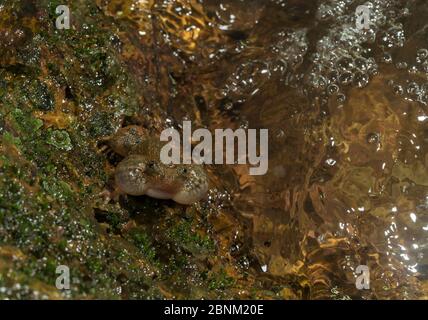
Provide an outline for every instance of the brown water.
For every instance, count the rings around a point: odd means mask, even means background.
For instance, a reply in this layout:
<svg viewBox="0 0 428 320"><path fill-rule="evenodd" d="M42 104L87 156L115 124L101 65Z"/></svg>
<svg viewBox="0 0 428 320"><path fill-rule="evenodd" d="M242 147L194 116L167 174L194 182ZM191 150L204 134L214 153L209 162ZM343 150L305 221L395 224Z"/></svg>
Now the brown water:
<svg viewBox="0 0 428 320"><path fill-rule="evenodd" d="M365 1L232 0L166 1L155 2L121 1L123 7L130 9L143 37L149 32L155 34L161 87L161 103L168 106L166 123L192 119L194 127L221 128L269 128L269 172L263 176L249 176L247 166L212 166L211 170L218 190L212 192L212 203L222 208L223 214L235 217L246 228L226 229L237 239L231 253L243 261L250 274L266 288L281 287L284 298L427 298L428 264L428 33L428 3L424 1L373 0L370 5L372 25L368 32L355 29L355 8ZM356 268L359 264L370 267L371 290L355 289ZM161 23L161 30L153 30L146 18L147 9L153 14L152 18ZM111 4L110 9L113 15L118 13Z"/></svg>

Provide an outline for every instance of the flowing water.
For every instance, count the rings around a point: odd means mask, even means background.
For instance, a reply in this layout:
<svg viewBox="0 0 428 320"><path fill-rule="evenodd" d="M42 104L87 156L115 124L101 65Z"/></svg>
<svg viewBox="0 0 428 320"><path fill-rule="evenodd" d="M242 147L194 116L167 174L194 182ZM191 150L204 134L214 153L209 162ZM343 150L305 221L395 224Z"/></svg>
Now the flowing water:
<svg viewBox="0 0 428 320"><path fill-rule="evenodd" d="M428 6L426 1L377 0L369 1L230 0L166 1L125 2L143 37L148 32L156 33L159 79L159 102L168 106L164 121L168 123L190 119L195 127L269 129L269 170L265 176L250 176L246 165L211 166L210 171L217 187L211 194L214 205L229 203L222 210L245 226L236 238L232 254L241 260L251 274L266 288L288 285L290 289L283 290L283 297L326 298L427 298L428 260ZM371 290L356 290L356 267L366 264L370 269ZM356 7L365 4L370 10L370 30L359 30L356 26ZM149 9L160 26L160 30L152 30L144 14ZM113 15L118 13L112 4L107 10Z"/></svg>

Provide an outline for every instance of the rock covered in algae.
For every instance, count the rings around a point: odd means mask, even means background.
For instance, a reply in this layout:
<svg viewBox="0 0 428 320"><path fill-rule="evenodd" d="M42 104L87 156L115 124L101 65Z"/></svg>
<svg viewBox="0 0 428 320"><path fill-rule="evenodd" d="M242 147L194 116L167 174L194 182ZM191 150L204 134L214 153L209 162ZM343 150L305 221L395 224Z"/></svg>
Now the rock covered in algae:
<svg viewBox="0 0 428 320"><path fill-rule="evenodd" d="M153 3L146 8L138 1L114 1L123 8L122 14L115 12L119 8L102 1L73 1L70 5L72 28L60 30L55 29L56 9L60 1L27 1L7 0L0 4L0 162L0 298L58 299L71 298L195 298L238 297L243 276L228 253L228 233L213 234L215 230L223 230L225 223L231 231L239 228L232 218L222 218L215 215L218 210L214 204L185 207L166 201L158 201L144 197L123 197L116 203L103 204L99 195L110 179L115 160L100 152L98 143L104 137L111 135L132 117L137 117L150 131L161 128L167 113L166 103L159 86L167 85L167 90L174 90L165 71L165 65L175 68L173 53L158 47L159 25L168 22L161 19L153 22L149 17ZM68 266L71 277L70 291L62 291L55 288L58 266ZM211 211L213 219L206 219Z"/></svg>

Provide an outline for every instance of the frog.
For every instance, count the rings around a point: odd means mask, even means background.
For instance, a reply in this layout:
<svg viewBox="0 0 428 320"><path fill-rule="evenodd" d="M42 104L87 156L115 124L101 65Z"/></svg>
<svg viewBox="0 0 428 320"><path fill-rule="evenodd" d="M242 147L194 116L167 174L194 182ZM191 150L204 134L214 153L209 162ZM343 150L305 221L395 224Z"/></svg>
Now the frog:
<svg viewBox="0 0 428 320"><path fill-rule="evenodd" d="M163 144L157 136L146 132L143 128L137 125L129 125L118 130L117 133L106 141L111 150L124 158L117 165L114 171L114 180L117 194L125 194L133 196L147 196L159 199L170 199L182 205L190 205L206 198L209 186L208 177L203 165L195 164L165 164L160 159L160 154Z"/></svg>

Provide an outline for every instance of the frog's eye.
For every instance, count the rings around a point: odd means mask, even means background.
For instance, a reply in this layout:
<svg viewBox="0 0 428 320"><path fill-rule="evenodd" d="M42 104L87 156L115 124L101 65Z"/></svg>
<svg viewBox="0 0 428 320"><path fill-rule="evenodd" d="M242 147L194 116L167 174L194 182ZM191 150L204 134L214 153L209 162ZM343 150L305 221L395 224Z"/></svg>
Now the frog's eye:
<svg viewBox="0 0 428 320"><path fill-rule="evenodd" d="M178 172L181 174L186 175L189 171L186 167L182 167L178 169Z"/></svg>

